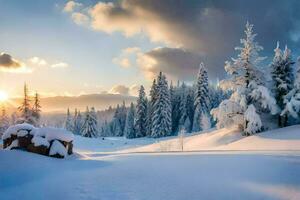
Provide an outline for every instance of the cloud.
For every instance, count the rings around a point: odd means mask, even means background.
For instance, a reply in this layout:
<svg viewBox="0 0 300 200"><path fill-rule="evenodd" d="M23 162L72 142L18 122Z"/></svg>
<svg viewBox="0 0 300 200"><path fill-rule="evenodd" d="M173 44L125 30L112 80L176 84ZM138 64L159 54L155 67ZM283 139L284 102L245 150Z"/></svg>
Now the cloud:
<svg viewBox="0 0 300 200"><path fill-rule="evenodd" d="M163 47L165 48L157 48L143 54L140 54L137 59L137 63L138 65L144 73L147 78L152 79L157 76L160 70L167 74L170 78L174 79L187 80L191 80L197 71L199 64L202 60L200 55L194 53L180 48L169 48Z"/></svg>
<svg viewBox="0 0 300 200"><path fill-rule="evenodd" d="M113 63L119 65L124 68L128 68L133 66L133 62L135 62L136 58L136 57L140 52L141 54L141 49L137 47L130 47L123 49L121 53L118 57L113 58Z"/></svg>
<svg viewBox="0 0 300 200"><path fill-rule="evenodd" d="M6 53L1 53L0 56L0 71L4 72L15 73L31 73L32 71L33 70L25 66L25 64L15 59L10 55Z"/></svg>
<svg viewBox="0 0 300 200"><path fill-rule="evenodd" d="M128 95L129 93L129 88L123 85L117 85L113 87L112 87L109 92L109 93L114 94Z"/></svg>
<svg viewBox="0 0 300 200"><path fill-rule="evenodd" d="M51 65L52 68L65 68L70 66L66 63L64 62L61 62Z"/></svg>
<svg viewBox="0 0 300 200"><path fill-rule="evenodd" d="M33 57L29 59L29 62L32 62L30 63L35 64L39 66L43 66L47 65L46 59L45 61L44 59L37 57Z"/></svg>
<svg viewBox="0 0 300 200"><path fill-rule="evenodd" d="M124 68L128 68L132 66L132 65L129 59L127 58L114 58L113 61L114 63L119 65Z"/></svg>
<svg viewBox="0 0 300 200"><path fill-rule="evenodd" d="M63 10L66 12L72 12L77 8L82 6L82 4L74 1L68 1L65 6Z"/></svg>
<svg viewBox="0 0 300 200"><path fill-rule="evenodd" d="M89 21L88 15L87 17L86 15L79 12L73 12L71 16L74 22L79 25L83 25L88 23Z"/></svg>
<svg viewBox="0 0 300 200"><path fill-rule="evenodd" d="M20 62L17 60L12 58L12 56L6 53L1 53L0 56L0 66L1 68L5 68L16 69L21 67L22 66L21 62Z"/></svg>
<svg viewBox="0 0 300 200"><path fill-rule="evenodd" d="M90 17L91 22L91 26L94 30L109 33L120 32L128 37L140 34L146 35L152 42L159 42L159 45L164 45L177 52L182 57L187 57L186 51L190 52L204 59L206 65L213 76L224 77L224 61L235 55L234 47L239 44L239 40L242 36L245 23L248 20L255 25L254 29L258 34L257 40L265 47L265 51L269 56L273 53L273 49L277 40L287 43L291 49L300 52L300 47L294 42L299 40L298 34L300 29L300 14L298 10L300 6L300 1L292 0L284 2L280 0L275 0L271 3L267 0L238 1L232 0L225 1L221 0L212 1L208 0L198 1L187 1L181 0L177 1L169 0L122 0L114 2L100 2L93 5L86 6L87 12L83 10L79 11ZM154 64L153 62L161 62L163 58L157 59L158 55L153 55L150 50L145 56L147 56L148 64L152 62L152 65L159 65L159 63ZM165 62L170 63L164 58ZM166 73L173 73L169 71Z"/></svg>
<svg viewBox="0 0 300 200"><path fill-rule="evenodd" d="M135 84L133 85L129 87L128 87L124 85L117 85L111 88L110 91L104 93L117 94L124 95L129 96L127 95L136 96L138 95L138 91L140 87L140 86Z"/></svg>

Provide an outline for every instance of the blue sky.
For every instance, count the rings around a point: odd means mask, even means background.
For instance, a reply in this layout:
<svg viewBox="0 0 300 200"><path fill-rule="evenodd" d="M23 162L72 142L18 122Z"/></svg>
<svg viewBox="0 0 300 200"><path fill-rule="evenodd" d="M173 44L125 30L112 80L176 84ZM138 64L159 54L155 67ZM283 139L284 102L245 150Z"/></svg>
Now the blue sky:
<svg viewBox="0 0 300 200"><path fill-rule="evenodd" d="M46 94L72 94L77 95L81 93L98 93L104 91L108 91L114 86L120 84L125 85L129 87L135 84L147 84L147 82L136 68L125 69L111 61L121 54L122 49L135 46L145 50L155 47L146 37L140 36L125 38L119 33L108 34L94 31L87 27L79 26L73 22L68 13L62 12L66 1L46 1L28 0L24 1L10 0L0 0L0 27L2 27L0 33L0 51L8 53L20 61L25 61L33 57L38 57L52 63L64 62L68 64L67 68L36 67L32 73L1 73L1 87L12 95L17 95L21 92L23 83L26 81L32 89L40 91ZM7 90L8 86L13 88Z"/></svg>
<svg viewBox="0 0 300 200"><path fill-rule="evenodd" d="M229 0L225 2L220 0L187 1L183 0L125 0L113 1L83 0L72 1L52 0L0 0L0 53L4 54L19 64L17 70L4 68L0 72L0 90L4 90L11 96L21 95L23 83L27 82L32 90L37 90L42 94L47 96L62 95L75 95L104 92L119 93L127 95L134 94L138 85L143 84L148 88L156 74L161 70L166 73L169 79L175 80L193 81L200 62L204 62L211 80L221 79L225 77L224 68L224 61L235 55L234 47L239 45L239 40L243 35L243 29L247 20L254 24L254 30L258 33L257 40L265 49L262 56L268 56L270 61L277 41L280 41L282 49L286 43L291 48L295 59L299 55L300 27L299 1L293 0L286 2L278 0L272 1L268 0L240 1Z"/></svg>

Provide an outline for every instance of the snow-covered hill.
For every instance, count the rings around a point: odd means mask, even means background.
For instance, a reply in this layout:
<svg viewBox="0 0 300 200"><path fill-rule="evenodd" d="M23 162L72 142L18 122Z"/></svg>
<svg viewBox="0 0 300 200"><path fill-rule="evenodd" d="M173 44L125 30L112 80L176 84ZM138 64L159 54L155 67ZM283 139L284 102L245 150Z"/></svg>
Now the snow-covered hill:
<svg viewBox="0 0 300 200"><path fill-rule="evenodd" d="M297 125L284 128L267 131L262 133L247 137L243 137L240 132L236 129L225 129L215 130L205 133L195 135L191 136L187 136L182 139L179 137L175 137L148 145L136 148L127 149L119 152L127 153L132 152L150 152L173 151L182 151L182 142L184 151L192 151L215 150L229 150L227 151L236 150L270 150L277 151L300 150L300 125Z"/></svg>

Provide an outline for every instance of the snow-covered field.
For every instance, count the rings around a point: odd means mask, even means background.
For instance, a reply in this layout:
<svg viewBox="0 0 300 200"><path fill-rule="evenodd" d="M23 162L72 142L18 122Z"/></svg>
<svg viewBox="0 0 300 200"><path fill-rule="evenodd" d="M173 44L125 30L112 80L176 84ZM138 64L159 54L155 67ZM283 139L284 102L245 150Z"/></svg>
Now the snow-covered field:
<svg viewBox="0 0 300 200"><path fill-rule="evenodd" d="M0 198L5 200L14 199L119 199L125 200L130 199L164 199L198 199L285 199L296 200L300 199L300 125L276 130L244 138L237 130L231 129L213 130L207 133L191 136L187 136L182 140L176 137L166 138L162 140L150 139L140 139L128 140L121 138L91 139L75 137L75 148L76 154L65 159L57 159L15 150L11 151L5 150L0 150ZM183 141L185 152L173 152L179 150Z"/></svg>

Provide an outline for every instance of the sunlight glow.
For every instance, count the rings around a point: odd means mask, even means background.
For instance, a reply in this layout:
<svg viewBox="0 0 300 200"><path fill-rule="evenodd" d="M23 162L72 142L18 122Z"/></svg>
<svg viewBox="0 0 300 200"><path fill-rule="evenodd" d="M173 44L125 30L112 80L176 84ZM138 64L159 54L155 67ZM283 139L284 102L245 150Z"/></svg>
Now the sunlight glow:
<svg viewBox="0 0 300 200"><path fill-rule="evenodd" d="M0 102L3 102L8 100L8 95L5 91L1 90L0 91Z"/></svg>

